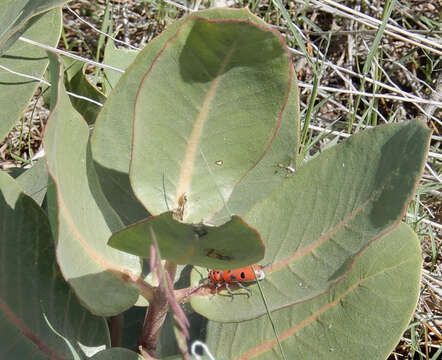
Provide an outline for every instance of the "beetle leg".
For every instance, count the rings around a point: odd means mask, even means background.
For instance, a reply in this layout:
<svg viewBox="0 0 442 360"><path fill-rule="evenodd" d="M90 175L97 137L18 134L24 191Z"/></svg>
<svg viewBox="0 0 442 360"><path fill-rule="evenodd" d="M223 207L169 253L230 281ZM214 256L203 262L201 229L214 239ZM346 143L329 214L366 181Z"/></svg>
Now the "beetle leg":
<svg viewBox="0 0 442 360"><path fill-rule="evenodd" d="M222 287L223 284L221 283L216 283L215 287L214 291L215 290L214 292L209 299L209 300L213 299L218 292L219 288Z"/></svg>
<svg viewBox="0 0 442 360"><path fill-rule="evenodd" d="M231 289L228 283L225 284L226 289L231 297L232 302L233 301L234 295L234 294Z"/></svg>
<svg viewBox="0 0 442 360"><path fill-rule="evenodd" d="M238 282L237 285L241 288L245 290L246 290L248 298L249 297L251 296L251 292L250 289L249 289L242 284L243 283Z"/></svg>
<svg viewBox="0 0 442 360"><path fill-rule="evenodd" d="M207 285L206 282L204 282L190 289L189 290L184 296L183 300L190 296L192 294L204 286Z"/></svg>

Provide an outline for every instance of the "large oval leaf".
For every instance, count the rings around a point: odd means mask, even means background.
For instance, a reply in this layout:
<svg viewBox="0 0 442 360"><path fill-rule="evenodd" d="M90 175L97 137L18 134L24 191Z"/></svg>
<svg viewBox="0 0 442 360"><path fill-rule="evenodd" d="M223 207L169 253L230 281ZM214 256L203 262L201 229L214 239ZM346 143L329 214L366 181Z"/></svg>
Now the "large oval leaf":
<svg viewBox="0 0 442 360"><path fill-rule="evenodd" d="M397 343L401 335L406 328L415 308L419 291L421 259L419 240L414 232L404 223L374 243L356 260L352 269L346 278L330 291L317 298L273 312L272 317L275 324L287 359L307 359L324 360L345 359L378 360L385 359ZM280 350L268 318L265 316L258 319L244 322L227 324L209 321L206 338L207 343L217 359L234 360L256 359L260 360L281 359ZM235 306L236 297L231 304L232 313L239 311ZM268 291L264 290L267 297L271 295ZM252 295L259 298L259 294Z"/></svg>
<svg viewBox="0 0 442 360"><path fill-rule="evenodd" d="M396 226L400 220L413 193L423 167L428 145L430 131L422 122L413 121L405 123L378 127L353 136L348 141L325 152L302 167L279 187L258 203L244 216L245 220L260 233L266 246L266 255L262 264L270 264L266 269L266 278L261 284L268 297L269 306L272 311L315 297L327 290L347 273L356 257L372 242ZM228 300L221 296L211 300L209 295L191 297L194 309L211 319L219 321L239 321L263 315L265 311L258 296L248 299L242 296L235 300L236 313L227 313L218 309L230 306ZM196 273L193 282L198 283L200 276ZM254 285L249 288L256 294L257 289Z"/></svg>
<svg viewBox="0 0 442 360"><path fill-rule="evenodd" d="M258 201L264 198L273 190L282 184L286 178L290 175L294 166L297 162L299 139L298 140L300 123L299 102L299 98L297 82L293 81L291 90L288 101L283 114L280 129L266 153L256 166L247 173L235 187L232 193L222 208L205 222L212 224L224 224L231 216L231 214L245 214Z"/></svg>
<svg viewBox="0 0 442 360"><path fill-rule="evenodd" d="M138 296L137 284L143 283L139 258L113 249L106 245L112 232L120 229L124 226L110 207L101 193L88 149L89 128L83 119L72 107L62 85L61 66L51 54L52 99L57 99L46 128L44 140L49 172L55 184L57 192L58 221L57 228L58 237L57 250L57 259L63 275L83 302L93 313L105 315L114 315L128 308L134 304Z"/></svg>
<svg viewBox="0 0 442 360"><path fill-rule="evenodd" d="M151 66L165 44L176 32L186 19L185 18L170 25L166 31L148 44L121 78L118 84L112 92L97 119L93 136L91 141L93 157L103 191L109 202L125 223L130 224L140 220L147 216L133 194L129 182L128 175L132 143L132 123L134 115L134 106L136 94L146 70ZM211 9L196 13L197 16L212 19L228 19L248 20L261 26L265 26L264 22L245 9ZM286 153L280 151L271 153L276 154L272 159L271 164L286 163L290 162L297 146L296 133L290 139L285 138ZM291 99L288 103L284 113L282 127L287 118L288 123L294 120L294 125L298 120L296 113L291 112L293 108ZM162 178L158 193L164 194ZM230 218L232 212L228 212L222 222L224 222ZM172 210L174 205L171 200L169 205ZM173 197L173 191L166 194ZM110 151L109 143L112 143L112 151ZM163 201L161 206L167 211ZM165 199L163 194L160 199ZM208 176L207 170L204 176ZM293 81L293 86L296 90L295 85Z"/></svg>
<svg viewBox="0 0 442 360"><path fill-rule="evenodd" d="M110 341L105 319L91 315L88 310L82 307L70 288L63 279L55 262L54 242L47 218L41 208L30 198L24 194L15 181L4 172L0 171L0 232L1 236L0 257L0 333L0 359L72 359L76 355L83 358L109 346Z"/></svg>
<svg viewBox="0 0 442 360"><path fill-rule="evenodd" d="M132 225L112 235L109 241L109 245L117 249L145 258L150 258L150 246L154 241L151 235L151 228L156 237L162 258L180 264L192 264L201 266L221 268L225 269L245 266L257 262L263 258L265 249L258 233L247 225L241 218L235 216L228 222L218 227L212 227L201 224L186 224L178 222L174 219L173 213L169 212Z"/></svg>
<svg viewBox="0 0 442 360"><path fill-rule="evenodd" d="M292 69L290 58L280 35L271 28L261 26L249 21L237 20L213 20L191 17L179 29L176 34L167 41L150 67L146 71L138 92L135 107L132 156L130 172L132 186L135 194L151 213L156 214L179 208L181 199L186 196L182 217L185 222L199 223L224 205L234 186L265 154L281 125L281 119L291 89Z"/></svg>
<svg viewBox="0 0 442 360"><path fill-rule="evenodd" d="M13 126L19 119L40 82L0 69L0 140L4 138ZM42 49L36 46L21 42L15 42L0 59L0 65L1 65L13 71L36 77L40 79L46 69L48 64L48 60L46 52ZM37 22L27 29L24 36L38 42L53 46L57 44L61 31L61 9L55 9L42 16ZM4 15L1 11L2 4L0 7L0 18Z"/></svg>
<svg viewBox="0 0 442 360"><path fill-rule="evenodd" d="M4 55L4 52L31 26L42 19L44 13L51 9L66 3L69 0L3 0L0 4L0 56ZM46 33L51 33L59 37L59 31L53 31L55 29L51 29L52 31L46 31ZM56 29L61 29L58 25Z"/></svg>

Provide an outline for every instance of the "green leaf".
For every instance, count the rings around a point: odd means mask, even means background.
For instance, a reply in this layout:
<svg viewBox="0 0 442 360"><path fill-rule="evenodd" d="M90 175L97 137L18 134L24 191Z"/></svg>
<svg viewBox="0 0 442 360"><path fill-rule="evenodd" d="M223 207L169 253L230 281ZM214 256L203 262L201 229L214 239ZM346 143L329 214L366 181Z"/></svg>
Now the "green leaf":
<svg viewBox="0 0 442 360"><path fill-rule="evenodd" d="M36 89L39 85L39 81L31 79L9 72L4 69L0 69L0 139L4 138L16 122L18 121ZM15 42L0 59L0 65L10 70L35 77L41 79L48 63L46 52L42 49L36 46L21 42ZM24 36L35 41L52 46L56 45L60 36L61 28L61 9L56 9L49 12L43 16L24 33ZM1 12L2 5L0 5L0 14L6 14Z"/></svg>
<svg viewBox="0 0 442 360"><path fill-rule="evenodd" d="M140 355L130 350L123 348L111 348L113 349L109 349L102 351L91 358L91 360L144 360L144 358Z"/></svg>
<svg viewBox="0 0 442 360"><path fill-rule="evenodd" d="M325 294L313 299L273 312L272 317L275 324L287 359L309 359L322 360L347 359L376 360L385 359L392 350L407 327L415 308L418 297L420 279L421 253L419 241L415 233L406 224L401 224L397 228L370 245L362 255L356 259L350 272L346 278ZM220 323L209 321L206 338L209 347L217 359L281 359L279 348L267 315L254 320L236 323ZM237 312L235 297L229 306ZM269 298L269 291L264 290L265 295ZM258 293L253 297L261 297ZM291 289L288 283L286 289Z"/></svg>
<svg viewBox="0 0 442 360"><path fill-rule="evenodd" d="M16 182L4 172L0 172L0 231L1 235L0 258L0 270L2 274L0 284L0 359L71 359L77 356L83 358L109 346L109 337L106 322L103 318L94 316L81 306L72 291L62 278L55 259L54 243L46 216L39 206L29 197L25 195Z"/></svg>
<svg viewBox="0 0 442 360"><path fill-rule="evenodd" d="M110 65L122 70L126 70L129 66L134 60L139 53L139 51L133 50L129 50L122 48L117 48L114 43L112 39L108 38L106 44L104 51L104 56L103 61L106 65ZM105 90L106 95L108 95L116 85L123 74L109 69L104 69L105 80L104 84Z"/></svg>
<svg viewBox="0 0 442 360"><path fill-rule="evenodd" d="M102 105L106 101L106 97L95 85L90 82L85 73L87 65L80 61L71 59L66 57L63 61L68 69L66 71L66 80L65 82L66 90L81 96L92 100ZM81 114L88 124L93 124L95 121L98 114L101 109L100 105L84 99L72 96L70 96L70 100L74 108Z"/></svg>
<svg viewBox="0 0 442 360"><path fill-rule="evenodd" d="M50 176L48 176L48 183L46 195L46 206L45 211L47 214L51 229L54 239L58 239L58 211L57 194L57 190L56 186L54 182Z"/></svg>
<svg viewBox="0 0 442 360"><path fill-rule="evenodd" d="M200 355L197 357L192 356L191 355L190 360L211 360L214 358L207 355ZM182 355L175 355L168 357L162 359L164 360L183 360L183 359Z"/></svg>
<svg viewBox="0 0 442 360"><path fill-rule="evenodd" d="M298 140L300 120L299 107L299 95L296 81L292 81L292 87L282 119L280 129L273 142L263 158L256 165L251 171L247 173L235 187L230 197L222 209L207 221L212 224L223 224L230 218L231 214L244 214L258 201L264 198L273 190L282 184L287 177L292 173L294 166L297 162L299 139Z"/></svg>
<svg viewBox="0 0 442 360"><path fill-rule="evenodd" d="M64 276L85 305L94 313L104 315L112 315L122 312L136 302L138 295L137 283L140 279L141 267L139 258L111 249L106 243L112 232L122 228L123 224L108 205L100 190L94 169L92 165L88 143L89 131L88 126L83 119L72 107L62 85L61 66L54 55L50 55L51 62L52 94L51 98L56 100L46 127L44 142L50 176L54 181L57 192L58 226L57 258Z"/></svg>
<svg viewBox="0 0 442 360"><path fill-rule="evenodd" d="M48 184L48 173L45 159L39 159L38 161L34 162L33 166L17 177L17 181L24 190L25 194L31 197L37 204L41 206L45 197Z"/></svg>
<svg viewBox="0 0 442 360"><path fill-rule="evenodd" d="M243 216L247 223L258 230L266 246L266 255L262 263L270 265L265 268L266 279L261 282L271 310L280 309L310 299L323 293L345 276L355 260L368 245L395 227L402 217L422 171L428 147L430 130L418 120L400 124L383 126L368 130L353 136L344 143L326 151L300 168L294 175L286 179L282 185L256 204ZM240 321L263 315L265 311L258 296L248 298L241 296L235 303L235 312L226 312L219 309L229 306L230 302L223 295L209 301L209 297L193 296L191 300L194 309L210 319L221 321ZM258 290L255 284L248 288L256 295ZM201 276L194 273L193 282L197 283Z"/></svg>
<svg viewBox="0 0 442 360"><path fill-rule="evenodd" d="M111 93L97 119L91 142L92 152L96 168L103 191L110 204L126 224L131 224L147 217L147 213L134 196L128 177L132 143L132 124L134 116L134 105L138 88L145 72L151 65L168 40L172 37L187 18L185 18L170 25L166 31L152 41L141 51L132 64L127 70ZM195 13L194 15L210 19L229 19L248 20L259 25L265 25L265 23L245 9L211 9ZM281 163L286 162L288 156L284 155L274 163ZM163 194L160 199L165 199Z"/></svg>
<svg viewBox="0 0 442 360"><path fill-rule="evenodd" d="M132 187L137 197L150 212L155 215L168 210L168 204L174 209L180 208L180 198L187 197L183 213L183 221L191 223L201 222L224 205L236 185L263 157L277 134L291 88L292 68L290 57L279 33L269 27L259 26L249 21L233 20L211 20L190 17L166 43L150 67L145 69L135 104L132 156L130 174Z"/></svg>
<svg viewBox="0 0 442 360"><path fill-rule="evenodd" d="M111 247L145 258L150 258L150 246L153 242L150 230L151 227L157 239L162 258L172 261L178 264L191 264L219 268L231 268L242 267L256 262L263 258L265 249L258 233L240 218L234 215L230 221L219 227L212 227L199 224L186 224L176 221L172 212L168 212L130 226L112 235L108 243Z"/></svg>
<svg viewBox="0 0 442 360"><path fill-rule="evenodd" d="M0 12L1 16L0 21L0 56L2 56L7 49L32 25L41 20L43 13L67 2L66 0L3 0L0 4ZM53 28L51 31L47 31L47 33L53 32ZM56 13L60 13L59 9Z"/></svg>

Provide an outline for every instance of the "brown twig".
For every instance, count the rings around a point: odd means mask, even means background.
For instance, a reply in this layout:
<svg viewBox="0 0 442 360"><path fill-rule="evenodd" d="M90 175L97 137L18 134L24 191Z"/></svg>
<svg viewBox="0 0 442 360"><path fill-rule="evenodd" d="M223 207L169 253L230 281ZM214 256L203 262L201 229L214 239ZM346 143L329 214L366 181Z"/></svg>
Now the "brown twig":
<svg viewBox="0 0 442 360"><path fill-rule="evenodd" d="M121 314L117 314L119 315L113 316L110 319L110 325L111 345L113 347L120 347L121 345L122 326L123 320L123 315Z"/></svg>
<svg viewBox="0 0 442 360"><path fill-rule="evenodd" d="M149 305L146 315L141 335L139 341L139 349L141 354L147 359L155 359L154 355L160 334L161 329L164 323L169 307L166 294L163 288L159 287L156 290L154 299ZM145 356L149 354L149 358Z"/></svg>
<svg viewBox="0 0 442 360"><path fill-rule="evenodd" d="M153 298L149 303L149 307L147 311L143 327L142 333L139 340L139 349L141 354L147 359L155 359L154 355L162 327L170 307L174 314L174 318L177 325L179 348L185 360L190 359L185 342L189 337L188 328L190 325L183 311L180 307L175 296L172 279L175 277L177 266L174 262L166 261L163 269L161 261L161 257L155 235L151 228L153 243L150 248L150 266L151 272L155 272L159 282L159 286L155 289Z"/></svg>

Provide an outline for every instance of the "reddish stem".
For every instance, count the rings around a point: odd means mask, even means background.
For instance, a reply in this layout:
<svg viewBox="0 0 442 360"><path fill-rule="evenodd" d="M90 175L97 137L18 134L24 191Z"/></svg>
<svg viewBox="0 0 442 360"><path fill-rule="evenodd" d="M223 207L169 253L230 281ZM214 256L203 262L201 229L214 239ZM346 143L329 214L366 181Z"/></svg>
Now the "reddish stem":
<svg viewBox="0 0 442 360"><path fill-rule="evenodd" d="M154 359L154 355L160 334L163 325L169 309L167 294L167 289L162 286L157 286L154 291L153 298L149 302L149 306L147 310L142 332L139 341L139 345L140 353L147 359ZM176 264L166 261L165 267L165 271L167 271L171 277L175 278L176 268ZM151 264L152 268L156 264Z"/></svg>
<svg viewBox="0 0 442 360"><path fill-rule="evenodd" d="M160 334L164 322L169 308L166 294L159 286L155 292L154 299L149 304L146 315L142 332L139 341L139 347L141 352L146 359L154 357L154 355ZM146 357L144 353L147 353L151 357Z"/></svg>
<svg viewBox="0 0 442 360"><path fill-rule="evenodd" d="M111 340L111 346L114 347L120 347L121 345L122 326L123 320L123 315L121 314L117 314L119 315L113 316L110 319Z"/></svg>

